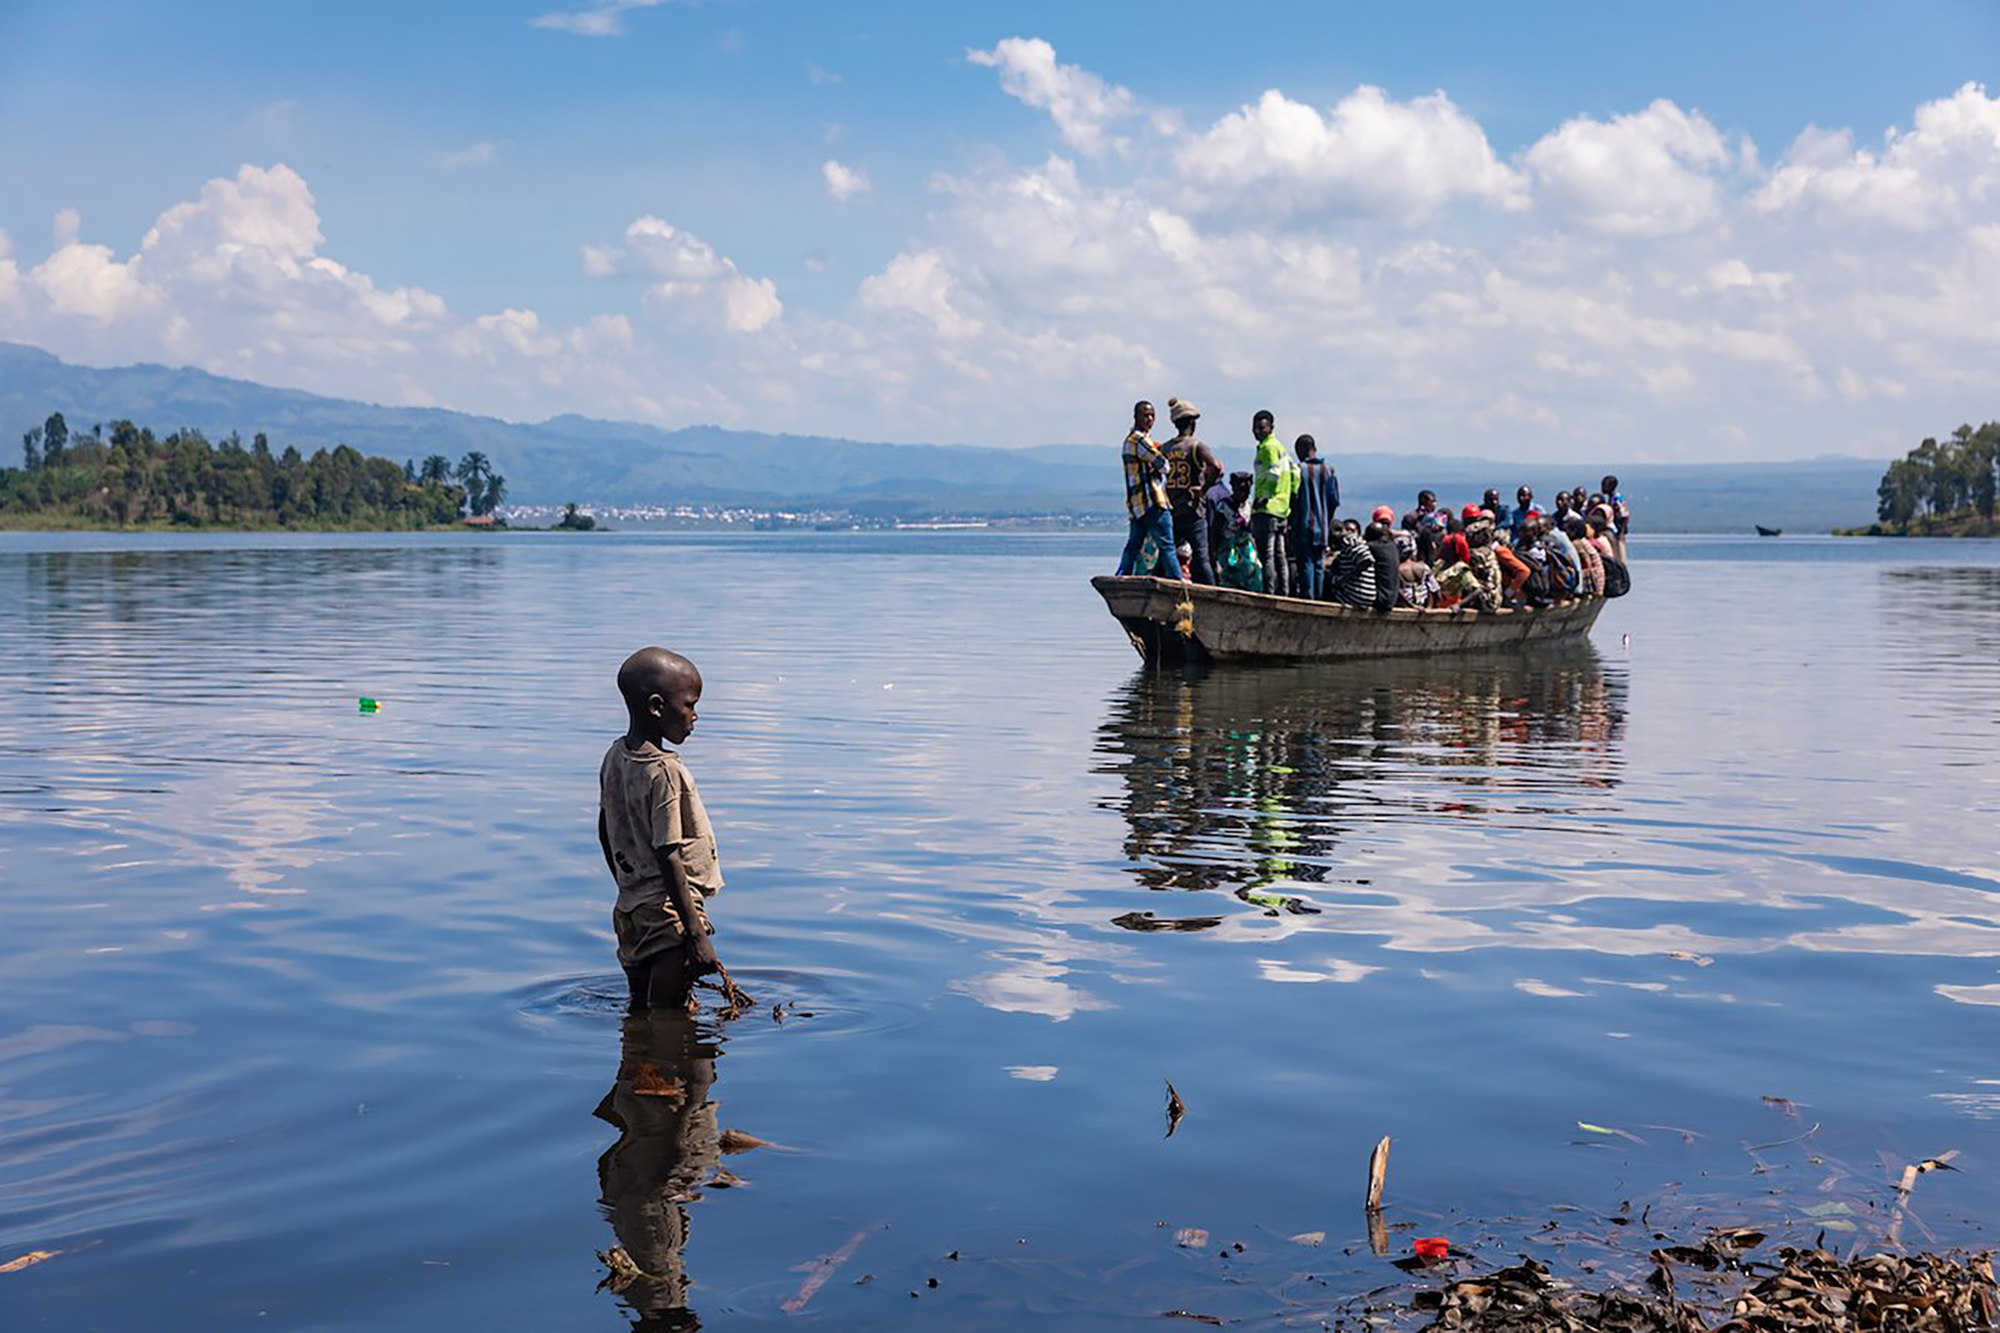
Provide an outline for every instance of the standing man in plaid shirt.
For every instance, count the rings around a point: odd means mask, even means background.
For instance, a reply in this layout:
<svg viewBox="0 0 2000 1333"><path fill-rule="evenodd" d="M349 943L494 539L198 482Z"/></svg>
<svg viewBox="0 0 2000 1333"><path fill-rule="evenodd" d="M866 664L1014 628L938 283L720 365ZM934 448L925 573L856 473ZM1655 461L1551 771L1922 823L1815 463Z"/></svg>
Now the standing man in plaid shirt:
<svg viewBox="0 0 2000 1333"><path fill-rule="evenodd" d="M1165 485L1167 459L1149 433L1157 417L1151 402L1141 400L1133 406L1133 429L1126 435L1122 452L1129 530L1128 540L1116 573L1121 576L1137 572L1150 573L1177 581L1182 578ZM1160 555L1156 569L1142 572L1136 569L1147 537L1152 537Z"/></svg>

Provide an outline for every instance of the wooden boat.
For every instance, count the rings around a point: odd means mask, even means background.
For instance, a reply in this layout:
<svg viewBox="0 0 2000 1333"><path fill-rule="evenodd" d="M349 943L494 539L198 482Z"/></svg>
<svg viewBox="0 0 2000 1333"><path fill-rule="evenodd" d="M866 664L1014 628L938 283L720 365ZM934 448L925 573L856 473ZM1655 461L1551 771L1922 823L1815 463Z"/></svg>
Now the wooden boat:
<svg viewBox="0 0 2000 1333"><path fill-rule="evenodd" d="M1437 610L1394 609L1385 614L1334 604L1140 576L1097 576L1091 581L1147 663L1170 665L1201 661L1330 660L1460 653L1576 639L1586 635L1604 607L1604 598L1588 598L1549 608L1483 613L1467 609Z"/></svg>
<svg viewBox="0 0 2000 1333"><path fill-rule="evenodd" d="M1761 537L1777 537L1781 535L1781 529L1766 527L1762 525L1753 525L1757 533Z"/></svg>

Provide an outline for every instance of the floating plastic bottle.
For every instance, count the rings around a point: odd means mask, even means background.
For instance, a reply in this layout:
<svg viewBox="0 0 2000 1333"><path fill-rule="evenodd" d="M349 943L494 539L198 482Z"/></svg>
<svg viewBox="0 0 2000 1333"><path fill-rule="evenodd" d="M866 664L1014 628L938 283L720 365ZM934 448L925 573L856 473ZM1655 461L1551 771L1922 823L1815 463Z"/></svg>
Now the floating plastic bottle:
<svg viewBox="0 0 2000 1333"><path fill-rule="evenodd" d="M381 705L377 699L367 696L359 696L358 701L358 713L372 714L380 711Z"/></svg>

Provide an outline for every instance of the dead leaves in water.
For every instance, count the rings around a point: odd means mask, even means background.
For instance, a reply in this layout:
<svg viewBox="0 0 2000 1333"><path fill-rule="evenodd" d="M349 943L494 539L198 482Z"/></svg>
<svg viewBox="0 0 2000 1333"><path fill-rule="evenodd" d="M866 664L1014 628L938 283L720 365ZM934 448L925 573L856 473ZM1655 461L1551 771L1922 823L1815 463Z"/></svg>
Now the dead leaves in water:
<svg viewBox="0 0 2000 1333"><path fill-rule="evenodd" d="M1957 1259L1928 1253L1905 1257L1881 1253L1844 1262L1826 1251L1786 1249L1776 1270L1758 1264L1765 1277L1732 1299L1729 1319L1714 1327L1736 1333L1819 1333L1888 1329L1919 1333L1959 1333L1992 1326L2000 1316L2000 1300L1988 1256ZM1531 1259L1494 1272L1469 1277L1414 1296L1413 1308L1434 1314L1428 1329L1488 1333L1696 1333L1711 1326L1695 1307L1674 1298L1673 1265L1742 1271L1737 1255L1763 1241L1763 1234L1746 1228L1714 1232L1701 1247L1678 1246L1654 1251L1655 1271L1646 1284L1651 1296L1615 1291L1592 1292L1553 1278L1547 1268Z"/></svg>
<svg viewBox="0 0 2000 1333"><path fill-rule="evenodd" d="M1822 1250L1782 1250L1783 1268L1735 1300L1731 1326L1782 1333L1795 1330L1892 1328L1920 1333L1949 1333L1992 1326L2000 1316L2000 1305L1989 1258L1982 1256L1961 1263L1944 1255L1924 1254L1903 1257L1882 1253L1844 1262Z"/></svg>
<svg viewBox="0 0 2000 1333"><path fill-rule="evenodd" d="M723 1154L739 1154L769 1145L769 1142L740 1130L726 1129L718 1137L718 1147Z"/></svg>
<svg viewBox="0 0 2000 1333"><path fill-rule="evenodd" d="M1180 1121L1186 1113L1186 1107L1170 1080L1166 1081L1167 1097L1166 1110L1167 1126L1164 1138L1172 1137Z"/></svg>

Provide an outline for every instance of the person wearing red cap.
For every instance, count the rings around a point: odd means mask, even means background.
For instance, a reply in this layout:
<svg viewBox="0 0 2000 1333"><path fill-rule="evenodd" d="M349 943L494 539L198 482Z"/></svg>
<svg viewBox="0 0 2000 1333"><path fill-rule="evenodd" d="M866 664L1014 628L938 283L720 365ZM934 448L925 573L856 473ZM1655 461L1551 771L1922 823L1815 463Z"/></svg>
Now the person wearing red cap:
<svg viewBox="0 0 2000 1333"><path fill-rule="evenodd" d="M1447 568L1454 564L1470 561L1470 547L1465 534L1466 526L1488 517L1478 505L1466 505L1459 516L1449 519L1447 530L1436 542L1434 562L1440 566Z"/></svg>

